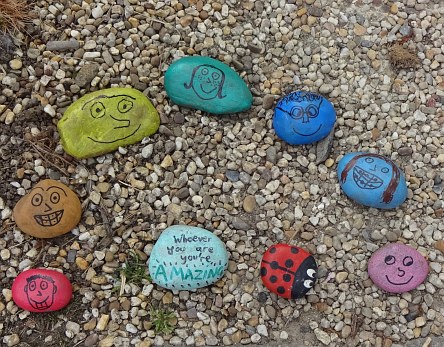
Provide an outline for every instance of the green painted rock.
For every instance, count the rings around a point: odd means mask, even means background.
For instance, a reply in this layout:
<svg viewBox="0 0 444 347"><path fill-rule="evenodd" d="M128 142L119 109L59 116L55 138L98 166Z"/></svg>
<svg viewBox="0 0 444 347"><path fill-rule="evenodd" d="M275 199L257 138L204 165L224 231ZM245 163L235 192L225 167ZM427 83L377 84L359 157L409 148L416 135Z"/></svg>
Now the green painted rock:
<svg viewBox="0 0 444 347"><path fill-rule="evenodd" d="M194 56L192 57L184 57L173 63L166 72L164 81L166 91L171 100L176 104L193 108L215 114L224 114L240 112L249 109L252 103L252 96L247 86L237 73L225 64L217 60L207 57Z"/></svg>
<svg viewBox="0 0 444 347"><path fill-rule="evenodd" d="M136 89L124 88L111 88L90 93L82 97L68 107L57 126L60 134L62 146L67 153L77 158L88 158L114 151L119 147L129 145L140 141L145 137L156 132L160 124L160 119L158 113L146 96Z"/></svg>

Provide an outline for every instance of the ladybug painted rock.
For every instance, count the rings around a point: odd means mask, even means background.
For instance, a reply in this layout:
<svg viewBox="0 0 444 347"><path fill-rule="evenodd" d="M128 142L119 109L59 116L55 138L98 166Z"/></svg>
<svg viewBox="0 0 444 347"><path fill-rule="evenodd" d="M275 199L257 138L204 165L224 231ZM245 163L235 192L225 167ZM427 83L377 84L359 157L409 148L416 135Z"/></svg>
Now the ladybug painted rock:
<svg viewBox="0 0 444 347"><path fill-rule="evenodd" d="M303 297L314 285L316 279L317 265L313 256L302 248L286 244L277 244L272 246L264 253L261 264L261 277L264 284L270 291L282 297L295 299Z"/></svg>

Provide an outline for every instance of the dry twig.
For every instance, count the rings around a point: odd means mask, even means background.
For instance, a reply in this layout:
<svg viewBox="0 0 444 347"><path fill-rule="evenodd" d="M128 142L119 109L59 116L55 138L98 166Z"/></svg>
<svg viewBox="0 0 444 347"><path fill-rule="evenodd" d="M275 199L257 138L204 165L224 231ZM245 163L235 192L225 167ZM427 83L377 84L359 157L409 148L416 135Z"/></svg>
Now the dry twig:
<svg viewBox="0 0 444 347"><path fill-rule="evenodd" d="M24 28L26 23L30 22L34 17L31 11L31 7L26 0L0 0L0 31L7 32L11 34L22 31Z"/></svg>

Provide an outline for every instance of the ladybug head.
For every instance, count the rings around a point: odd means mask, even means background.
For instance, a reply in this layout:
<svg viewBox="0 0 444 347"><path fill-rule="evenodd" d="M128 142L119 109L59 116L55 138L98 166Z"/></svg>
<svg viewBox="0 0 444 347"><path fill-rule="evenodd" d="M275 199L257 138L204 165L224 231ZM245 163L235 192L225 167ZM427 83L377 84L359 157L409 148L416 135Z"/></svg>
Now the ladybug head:
<svg viewBox="0 0 444 347"><path fill-rule="evenodd" d="M299 298L303 296L313 287L316 280L317 265L313 256L311 255L304 259L304 260L300 265L295 274L295 275L291 291L291 298Z"/></svg>

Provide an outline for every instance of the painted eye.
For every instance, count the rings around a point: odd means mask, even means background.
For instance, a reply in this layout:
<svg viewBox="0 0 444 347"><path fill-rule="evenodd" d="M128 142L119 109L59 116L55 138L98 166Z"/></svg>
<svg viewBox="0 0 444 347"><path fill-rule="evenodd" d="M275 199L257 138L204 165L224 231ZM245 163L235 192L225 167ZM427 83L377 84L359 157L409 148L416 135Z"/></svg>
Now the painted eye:
<svg viewBox="0 0 444 347"><path fill-rule="evenodd" d="M316 273L317 272L313 269L308 269L307 271L307 275L312 278L314 278Z"/></svg>
<svg viewBox="0 0 444 347"><path fill-rule="evenodd" d="M319 108L314 105L309 105L305 110L306 113L308 117L313 118L317 117L319 113Z"/></svg>
<svg viewBox="0 0 444 347"><path fill-rule="evenodd" d="M96 102L91 106L90 110L91 116L94 118L100 118L104 116L105 114L105 106L100 102Z"/></svg>
<svg viewBox="0 0 444 347"><path fill-rule="evenodd" d="M387 265L391 265L395 263L396 259L394 256L390 255L389 255L387 256L386 256L384 260Z"/></svg>
<svg viewBox="0 0 444 347"><path fill-rule="evenodd" d="M381 172L384 173L388 173L389 172L389 168L385 167L381 169Z"/></svg>
<svg viewBox="0 0 444 347"><path fill-rule="evenodd" d="M209 71L207 70L209 69L206 68L202 69L201 74L203 75L207 75Z"/></svg>
<svg viewBox="0 0 444 347"><path fill-rule="evenodd" d="M369 163L373 163L374 161L374 159L372 158L367 157L366 159L365 157L365 162Z"/></svg>
<svg viewBox="0 0 444 347"><path fill-rule="evenodd" d="M35 194L32 198L31 202L33 206L40 206L43 200L43 198L41 194L37 193L38 194Z"/></svg>
<svg viewBox="0 0 444 347"><path fill-rule="evenodd" d="M299 106L296 106L292 108L291 113L291 117L294 119L301 119L303 117L304 113L305 112L303 108Z"/></svg>
<svg viewBox="0 0 444 347"><path fill-rule="evenodd" d="M406 256L403 260L403 265L406 266L411 266L413 263L413 258L410 256Z"/></svg>
<svg viewBox="0 0 444 347"><path fill-rule="evenodd" d="M36 288L36 283L37 282L33 281L29 283L29 289L30 291L34 291Z"/></svg>
<svg viewBox="0 0 444 347"><path fill-rule="evenodd" d="M311 280L305 280L303 286L304 284L304 287L308 288L312 288L313 286L313 281Z"/></svg>
<svg viewBox="0 0 444 347"><path fill-rule="evenodd" d="M213 72L212 74L212 78L215 80L219 79L220 78L220 74L216 72Z"/></svg>
<svg viewBox="0 0 444 347"><path fill-rule="evenodd" d="M40 285L40 287L42 290L46 290L48 287L48 283L46 281L42 281Z"/></svg>
<svg viewBox="0 0 444 347"><path fill-rule="evenodd" d="M118 111L121 113L125 113L132 109L133 107L133 102L129 100L125 99L123 100L121 100L118 104Z"/></svg>
<svg viewBox="0 0 444 347"><path fill-rule="evenodd" d="M50 195L50 199L51 203L56 204L60 201L60 196L58 192L54 192Z"/></svg>

